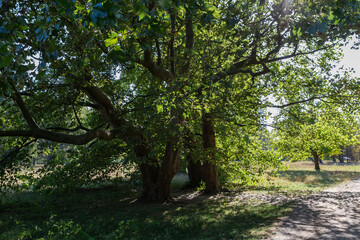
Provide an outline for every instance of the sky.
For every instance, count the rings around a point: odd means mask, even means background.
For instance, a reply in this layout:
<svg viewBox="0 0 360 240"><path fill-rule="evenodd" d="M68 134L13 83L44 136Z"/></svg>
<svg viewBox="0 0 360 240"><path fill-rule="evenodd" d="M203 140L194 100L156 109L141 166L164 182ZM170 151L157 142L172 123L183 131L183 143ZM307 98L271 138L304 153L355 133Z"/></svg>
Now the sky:
<svg viewBox="0 0 360 240"><path fill-rule="evenodd" d="M351 49L351 47L353 44L353 42L343 48L344 53L344 57L340 63L340 65L344 65L347 68L354 68L355 72L355 76L360 77L360 49L356 50L355 49Z"/></svg>
<svg viewBox="0 0 360 240"><path fill-rule="evenodd" d="M352 74L355 78L356 77L360 78L360 49L354 49L350 48L354 45L354 41L351 41L349 44L343 47L343 52L344 56L343 58L338 65L338 67L344 66L344 69L354 69L354 73ZM266 120L266 124L272 125L273 121L273 117L278 114L279 110L279 109L275 108L271 108L267 110L270 111L272 115L269 119ZM272 128L273 127L267 127L271 132ZM276 102L273 103L276 105Z"/></svg>

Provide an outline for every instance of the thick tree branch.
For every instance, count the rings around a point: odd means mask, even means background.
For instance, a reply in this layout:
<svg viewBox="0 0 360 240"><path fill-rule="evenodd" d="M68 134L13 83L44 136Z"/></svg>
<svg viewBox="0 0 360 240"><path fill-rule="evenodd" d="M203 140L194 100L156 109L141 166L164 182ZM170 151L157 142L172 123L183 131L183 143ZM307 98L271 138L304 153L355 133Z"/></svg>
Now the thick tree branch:
<svg viewBox="0 0 360 240"><path fill-rule="evenodd" d="M189 71L191 58L191 51L193 47L194 43L194 36L193 23L192 14L190 9L187 9L186 12L186 17L185 21L186 21L185 25L186 31L185 29L186 33L185 51L184 56L185 62L182 68L181 73L181 74L185 74Z"/></svg>
<svg viewBox="0 0 360 240"><path fill-rule="evenodd" d="M14 90L15 92L12 97L14 99L18 106L25 120L31 129L36 129L40 128L38 126L31 115L25 104L25 103L22 98L19 92L15 89Z"/></svg>
<svg viewBox="0 0 360 240"><path fill-rule="evenodd" d="M48 127L44 129L49 130L60 131L71 132L75 132L79 130L91 131L89 129L85 129L81 126L78 126L74 128L55 127Z"/></svg>
<svg viewBox="0 0 360 240"><path fill-rule="evenodd" d="M153 62L151 50L145 50L144 53L144 60L137 60L136 62L140 64L146 68L152 75L166 82L171 82L174 78L173 74L167 69L162 67L157 64Z"/></svg>
<svg viewBox="0 0 360 240"><path fill-rule="evenodd" d="M121 116L121 112L117 111L110 98L110 97L99 88L95 87L86 87L81 89L93 100L95 104L99 106L99 111L102 115L107 121L106 123L96 128L97 129L103 126L108 123L115 129L123 128L121 138L129 140L137 137L141 138L141 128L129 122Z"/></svg>
<svg viewBox="0 0 360 240"><path fill-rule="evenodd" d="M30 137L44 139L60 143L65 143L77 145L82 145L86 144L95 139L110 140L116 137L120 131L119 129L115 130L100 130L90 131L84 134L80 135L73 135L61 133L54 132L38 128L39 129L23 130L18 130L0 131L0 137Z"/></svg>
<svg viewBox="0 0 360 240"><path fill-rule="evenodd" d="M171 31L172 35L169 43L170 61L170 70L172 74L174 77L174 79L176 75L175 72L175 52L174 48L175 36L175 25L176 15L174 9L170 9L171 27Z"/></svg>
<svg viewBox="0 0 360 240"><path fill-rule="evenodd" d="M89 97L89 98L93 100L95 106L99 106L98 107L97 109L108 119L109 117L110 119L113 114L115 110L115 108L109 96L106 94L100 89L96 87L84 87L80 89Z"/></svg>

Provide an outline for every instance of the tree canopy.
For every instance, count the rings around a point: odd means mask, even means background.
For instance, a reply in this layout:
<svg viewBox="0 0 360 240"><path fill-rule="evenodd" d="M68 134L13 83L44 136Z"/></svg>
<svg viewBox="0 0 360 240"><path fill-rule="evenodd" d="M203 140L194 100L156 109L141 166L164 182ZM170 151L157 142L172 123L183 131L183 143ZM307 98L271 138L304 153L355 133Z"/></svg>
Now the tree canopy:
<svg viewBox="0 0 360 240"><path fill-rule="evenodd" d="M222 189L216 167L224 155L231 161L238 158L227 144L234 143L238 146L253 138L247 136L254 134L261 127L262 109L270 104L263 98L271 94L275 79L262 77L285 71L283 65L286 60L325 51L324 62L331 54L331 50L359 30L359 1L353 1L256 1L252 0L231 2L215 1L81 1L59 0L55 1L0 1L0 75L0 107L2 114L0 125L1 146L6 154L1 161L1 168L7 171L20 163L12 157L12 148L25 150L38 139L81 146L77 148L84 156L74 154L75 162L70 169L77 169L76 166L88 166L92 170L113 164L115 159L129 160L137 165L141 173L143 186L143 198L150 200L165 200L170 198L170 183L186 153L201 151L204 157L192 161L199 162L208 193L216 193ZM81 176L82 172L75 172L74 176ZM104 158L96 164L98 158Z"/></svg>

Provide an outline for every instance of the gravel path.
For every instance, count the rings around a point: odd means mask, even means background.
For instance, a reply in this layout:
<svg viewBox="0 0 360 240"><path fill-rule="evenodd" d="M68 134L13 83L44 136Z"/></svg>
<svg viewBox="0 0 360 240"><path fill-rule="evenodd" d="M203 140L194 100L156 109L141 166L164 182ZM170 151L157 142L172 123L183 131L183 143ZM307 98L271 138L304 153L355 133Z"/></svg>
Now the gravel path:
<svg viewBox="0 0 360 240"><path fill-rule="evenodd" d="M360 179L358 179L326 190L320 193L303 197L295 202L295 206L291 214L278 224L272 238L274 240L279 240L292 239L296 240L305 239L360 239Z"/></svg>

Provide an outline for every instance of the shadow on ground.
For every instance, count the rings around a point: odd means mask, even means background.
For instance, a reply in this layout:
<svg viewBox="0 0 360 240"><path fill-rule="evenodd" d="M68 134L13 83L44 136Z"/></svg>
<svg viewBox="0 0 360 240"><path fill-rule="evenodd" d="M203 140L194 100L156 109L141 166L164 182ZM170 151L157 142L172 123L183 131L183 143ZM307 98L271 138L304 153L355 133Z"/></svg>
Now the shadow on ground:
<svg viewBox="0 0 360 240"><path fill-rule="evenodd" d="M347 179L354 179L359 177L359 172L353 171L331 171L327 170L318 172L314 171L306 170L288 170L280 173L279 172L279 176L284 179L294 182L299 182L304 183L309 186L315 185L319 187L327 187L343 181Z"/></svg>
<svg viewBox="0 0 360 240"><path fill-rule="evenodd" d="M360 239L360 226L359 222L360 216L360 192L322 192L322 193L311 195L297 201L292 213L280 224L277 233L273 239L348 239Z"/></svg>
<svg viewBox="0 0 360 240"><path fill-rule="evenodd" d="M165 204L155 204L136 202L133 197L126 199L117 197L116 189L107 189L80 193L45 196L34 201L32 197L27 201L10 203L0 206L0 239L110 239L253 239L263 228L271 226L278 218L284 215L289 208L289 204L281 203L274 204L268 203L262 203L255 205L244 202L246 201L226 198L213 200L200 196L196 196L190 201Z"/></svg>

